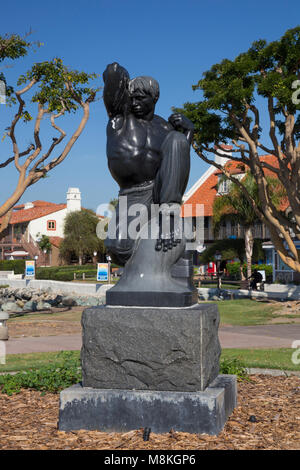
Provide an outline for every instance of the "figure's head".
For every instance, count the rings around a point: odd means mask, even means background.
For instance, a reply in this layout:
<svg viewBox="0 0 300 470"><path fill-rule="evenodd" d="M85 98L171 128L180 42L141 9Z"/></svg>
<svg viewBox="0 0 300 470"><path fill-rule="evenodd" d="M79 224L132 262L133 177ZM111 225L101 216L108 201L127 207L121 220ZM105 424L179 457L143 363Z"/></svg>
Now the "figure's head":
<svg viewBox="0 0 300 470"><path fill-rule="evenodd" d="M151 77L142 76L130 80L128 86L131 99L131 104L132 112L139 118L147 118L147 116L152 116L154 112L155 105L159 97L159 85L157 81Z"/></svg>

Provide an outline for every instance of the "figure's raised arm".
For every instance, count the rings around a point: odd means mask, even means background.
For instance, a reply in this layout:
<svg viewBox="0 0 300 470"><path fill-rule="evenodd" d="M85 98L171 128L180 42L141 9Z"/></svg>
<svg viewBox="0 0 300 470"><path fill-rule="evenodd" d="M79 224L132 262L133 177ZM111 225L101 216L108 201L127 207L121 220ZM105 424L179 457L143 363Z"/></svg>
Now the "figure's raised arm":
<svg viewBox="0 0 300 470"><path fill-rule="evenodd" d="M129 103L128 84L130 78L127 70L115 62L116 63L109 64L103 74L104 85L104 92L103 97L107 112L110 118L112 118L119 114L123 114L125 113Z"/></svg>

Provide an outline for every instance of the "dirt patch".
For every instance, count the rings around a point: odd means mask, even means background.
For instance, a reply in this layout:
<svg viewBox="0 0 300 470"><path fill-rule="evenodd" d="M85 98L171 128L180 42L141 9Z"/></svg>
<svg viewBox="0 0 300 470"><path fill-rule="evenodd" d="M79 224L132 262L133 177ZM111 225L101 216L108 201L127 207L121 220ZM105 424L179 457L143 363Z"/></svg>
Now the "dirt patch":
<svg viewBox="0 0 300 470"><path fill-rule="evenodd" d="M81 307L74 307L66 309L53 309L53 313L45 312L38 312L27 315L26 316L14 317L13 320L8 322L9 336L10 338L19 337L47 336L73 334L81 333L81 326L80 319L83 308Z"/></svg>
<svg viewBox="0 0 300 470"><path fill-rule="evenodd" d="M46 321L18 322L14 322L9 324L9 338L24 337L30 337L51 336L55 335L56 336L68 334L76 334L81 332L81 327L80 322L61 321L57 321L45 320Z"/></svg>
<svg viewBox="0 0 300 470"><path fill-rule="evenodd" d="M286 323L300 323L300 300L279 302L275 300L271 299L262 299L264 300L257 299L256 302L260 303L264 303L272 306L272 310L273 318L268 320L267 324Z"/></svg>
<svg viewBox="0 0 300 470"><path fill-rule="evenodd" d="M25 390L19 394L12 396L0 395L0 433L1 437L0 449L62 449L66 450L77 449L159 450L252 449L300 449L300 379L296 377L271 377L270 376L251 376L251 381L239 384L238 398L239 404L228 421L223 431L217 436L199 435L172 431L164 434L157 434L151 433L149 441L143 442L143 430L136 430L125 433L108 433L97 431L88 431L62 432L57 430L59 395L48 394L41 396L40 392ZM255 416L256 422L250 422L250 416Z"/></svg>

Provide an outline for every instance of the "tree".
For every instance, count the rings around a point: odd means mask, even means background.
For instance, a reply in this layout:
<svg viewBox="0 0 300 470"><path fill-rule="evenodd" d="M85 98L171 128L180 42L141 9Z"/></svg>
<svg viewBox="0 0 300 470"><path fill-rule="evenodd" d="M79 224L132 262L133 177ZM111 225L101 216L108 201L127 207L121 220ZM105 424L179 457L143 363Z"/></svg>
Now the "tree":
<svg viewBox="0 0 300 470"><path fill-rule="evenodd" d="M22 37L20 35L12 34L7 34L3 36L0 36L0 63L4 63L3 62L8 59L13 60L26 56L29 50L35 45L39 47L43 44L37 41L33 42L29 41L28 38L32 33L31 30ZM14 90L12 86L7 83L4 73L0 71L0 82L4 83L5 85L6 98L10 104L16 101L12 96Z"/></svg>
<svg viewBox="0 0 300 470"><path fill-rule="evenodd" d="M10 138L13 150L13 155L0 164L1 169L13 163L18 173L18 179L10 196L0 204L0 215L1 219L0 236L8 226L13 207L23 195L26 189L48 175L50 171L63 162L85 127L89 117L90 109L90 103L94 101L99 88L92 88L89 84L97 75L70 69L64 65L60 58L56 58L51 61L47 61L40 63L35 63L27 73L19 78L17 86L23 85L23 88L15 92L11 86L6 90L10 96L12 105L17 104L17 111L11 123L7 129L6 135ZM5 37L0 37L0 61L5 57L16 58L26 55L30 44L15 36ZM57 125L57 121L61 116L75 113L80 109L84 111L79 124L63 148L59 150L57 156L52 156L66 136L66 132ZM34 119L33 141L26 150L20 151L16 136L16 129L22 119L25 124ZM45 117L49 117L49 121L56 134L42 153L43 145L40 136L40 130L41 122ZM24 95L35 90L28 100L31 105L37 108L35 118L29 113L24 100ZM21 163L22 156L27 158Z"/></svg>
<svg viewBox="0 0 300 470"><path fill-rule="evenodd" d="M248 51L231 60L225 59L220 63L213 65L193 88L202 91L204 100L194 103L186 103L182 111L195 125L193 147L195 151L204 161L217 167L232 181L237 184L253 208L258 218L268 227L272 240L281 259L294 270L300 272L300 253L293 242L294 236L300 241L300 112L300 26L287 31L282 38L269 44L264 40L255 41ZM239 162L249 168L257 183L260 205L251 196L244 184L211 158L215 155L224 156L224 152L233 153L230 158ZM272 203L270 189L265 172L266 168L272 172L286 189L287 203L291 213L283 212ZM276 156L276 164L271 164L265 159L261 158L261 151ZM262 129L263 113L267 114L267 128ZM230 143L234 146L231 151L223 148L222 143Z"/></svg>
<svg viewBox="0 0 300 470"><path fill-rule="evenodd" d="M51 252L52 248L52 246L49 237L46 235L40 235L40 233L36 234L39 236L38 243L39 248L44 252L48 254Z"/></svg>
<svg viewBox="0 0 300 470"><path fill-rule="evenodd" d="M254 242L253 228L255 223L259 220L253 206L243 192L240 187L235 184L231 184L228 194L217 196L214 201L213 208L213 222L216 233L218 232L221 224L226 220L230 220L244 227L245 235L245 251L247 266L247 279L251 276L252 257ZM248 171L241 181L251 198L255 203L257 207L260 207L260 203L258 189L255 179L251 173ZM266 178L271 189L270 195L272 203L275 207L279 206L281 201L285 194L284 190L276 179L268 177Z"/></svg>
<svg viewBox="0 0 300 470"><path fill-rule="evenodd" d="M64 238L60 245L60 254L63 258L68 259L73 255L79 258L79 264L82 265L85 256L92 257L94 251L102 253L104 252L104 246L103 241L98 238L96 234L96 229L99 219L93 211L85 209L69 213L65 218L64 231Z"/></svg>

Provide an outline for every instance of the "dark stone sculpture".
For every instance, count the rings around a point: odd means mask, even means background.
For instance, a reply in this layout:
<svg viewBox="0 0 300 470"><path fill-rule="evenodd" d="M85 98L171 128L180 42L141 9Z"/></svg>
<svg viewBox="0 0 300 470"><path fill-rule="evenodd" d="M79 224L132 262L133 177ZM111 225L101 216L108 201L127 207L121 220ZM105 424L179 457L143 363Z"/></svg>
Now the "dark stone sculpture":
<svg viewBox="0 0 300 470"><path fill-rule="evenodd" d="M190 256L185 250L185 237L177 238L174 228L174 216L170 208L175 204L180 205L188 181L190 166L190 146L193 135L193 124L182 114L172 114L167 121L154 114L155 105L159 97L159 85L152 77L140 77L130 80L128 72L117 63L109 64L104 73L104 101L109 117L107 129L107 150L108 166L113 177L120 186L119 203L116 209L116 238L108 237L105 241L106 247L114 262L126 266L121 279L116 286L107 292L107 304L117 305L156 306L188 306L197 302L196 291L191 284L192 268ZM130 209L137 203L144 205L147 211L146 222L140 229L140 235L136 240L126 236L128 227L134 216L130 215ZM153 217L149 215L152 204L164 205L164 216L170 216L170 233L163 237L161 225L161 212ZM127 221L121 224L120 196L127 196ZM155 229L156 236L151 238L143 236L149 233L150 220Z"/></svg>
<svg viewBox="0 0 300 470"><path fill-rule="evenodd" d="M111 230L105 244L114 260L126 267L117 284L106 292L106 305L84 310L82 317L83 338L81 354L82 382L61 392L60 397L59 430L87 429L114 432L124 432L144 427L159 433L172 430L196 433L218 434L236 405L236 376L219 374L219 359L221 350L218 336L219 314L217 305L197 304L197 291L192 284L193 267L186 246L186 238L180 234L180 206L189 175L190 159L190 146L194 127L186 118L178 114L171 115L168 122L153 113L159 94L158 82L149 77L140 77L130 81L126 70L115 63L108 66L104 74L104 99L110 119L107 130L107 154L110 171L120 186L115 239ZM126 237L127 230L134 218L133 209L137 203L142 203L145 217L140 219L138 238ZM153 204L157 204L159 210L148 213ZM127 196L127 204L124 209L122 196ZM169 226L163 224L165 218L171 222Z"/></svg>

